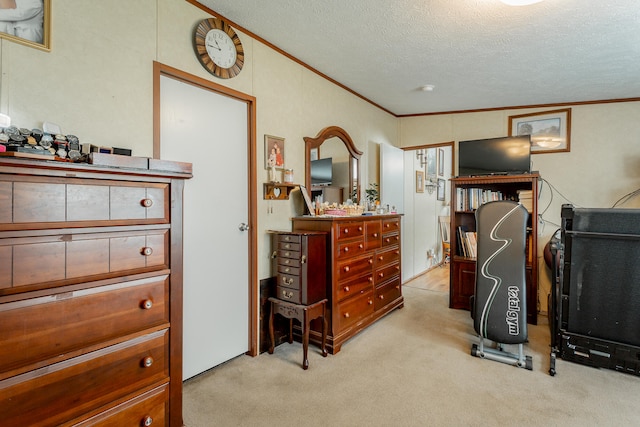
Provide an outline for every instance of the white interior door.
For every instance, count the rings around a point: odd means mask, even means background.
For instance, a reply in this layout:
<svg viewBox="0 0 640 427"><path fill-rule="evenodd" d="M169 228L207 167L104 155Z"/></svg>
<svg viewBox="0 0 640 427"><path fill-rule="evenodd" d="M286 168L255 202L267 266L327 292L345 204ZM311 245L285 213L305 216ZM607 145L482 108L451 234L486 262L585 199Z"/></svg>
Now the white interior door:
<svg viewBox="0 0 640 427"><path fill-rule="evenodd" d="M248 256L249 232L240 230L239 224L248 223L248 164L247 106L245 102L165 76L160 77L160 150L162 159L191 162L193 166L193 178L186 182L184 194L184 317L183 379L189 378L248 351L249 341L249 311Z"/></svg>
<svg viewBox="0 0 640 427"><path fill-rule="evenodd" d="M380 144L380 199L382 204L396 207L398 213L404 213L404 152L403 150L388 144Z"/></svg>

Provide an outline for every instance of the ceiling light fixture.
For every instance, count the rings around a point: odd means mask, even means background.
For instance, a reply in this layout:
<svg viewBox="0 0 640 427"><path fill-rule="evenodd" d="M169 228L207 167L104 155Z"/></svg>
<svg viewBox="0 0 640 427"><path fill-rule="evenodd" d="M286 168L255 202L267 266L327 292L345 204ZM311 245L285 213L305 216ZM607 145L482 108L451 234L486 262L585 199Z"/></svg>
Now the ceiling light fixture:
<svg viewBox="0 0 640 427"><path fill-rule="evenodd" d="M503 3L512 6L522 6L534 4L542 1L544 0L499 0Z"/></svg>
<svg viewBox="0 0 640 427"><path fill-rule="evenodd" d="M433 91L435 87L434 85L428 84L429 85L424 85L419 88L420 90L425 92L429 92Z"/></svg>

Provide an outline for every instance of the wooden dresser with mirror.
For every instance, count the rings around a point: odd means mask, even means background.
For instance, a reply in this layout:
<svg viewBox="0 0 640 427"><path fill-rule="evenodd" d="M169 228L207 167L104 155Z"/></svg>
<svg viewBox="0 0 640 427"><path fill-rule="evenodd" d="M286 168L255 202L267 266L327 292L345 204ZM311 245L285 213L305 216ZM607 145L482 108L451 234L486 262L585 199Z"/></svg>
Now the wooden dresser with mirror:
<svg viewBox="0 0 640 427"><path fill-rule="evenodd" d="M393 310L404 306L401 285L401 215L336 216L312 216L296 217L292 219L294 232L319 231L327 233L327 315L328 325L327 346L332 354L339 352L343 343L368 326ZM343 171L334 170L334 186L344 189L341 204L348 199L358 202L356 195L360 195L360 152L347 132L340 127L332 126L323 129L314 137L305 137L305 186L313 190L310 169L312 159L329 157L338 159ZM319 332L315 331L312 337L317 343L320 339Z"/></svg>
<svg viewBox="0 0 640 427"><path fill-rule="evenodd" d="M107 167L62 162L0 158L0 340L0 417L2 426L125 425L182 426L182 196L185 179L191 178L191 164L146 159L147 169Z"/></svg>

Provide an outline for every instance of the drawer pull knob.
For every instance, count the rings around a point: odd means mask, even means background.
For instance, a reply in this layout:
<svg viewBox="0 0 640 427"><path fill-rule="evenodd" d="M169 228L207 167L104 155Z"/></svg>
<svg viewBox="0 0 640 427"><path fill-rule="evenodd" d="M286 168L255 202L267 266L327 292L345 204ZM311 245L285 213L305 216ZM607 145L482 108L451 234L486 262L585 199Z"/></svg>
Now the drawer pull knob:
<svg viewBox="0 0 640 427"><path fill-rule="evenodd" d="M289 264L291 262L287 259L285 260L284 261L285 264Z"/></svg>
<svg viewBox="0 0 640 427"><path fill-rule="evenodd" d="M277 257L277 251L273 251L271 255L271 258L274 259Z"/></svg>
<svg viewBox="0 0 640 427"><path fill-rule="evenodd" d="M387 238L386 241L388 243L390 243L390 238Z"/></svg>
<svg viewBox="0 0 640 427"><path fill-rule="evenodd" d="M152 366L154 362L153 358L150 356L146 357L145 357L142 362L143 363L143 367L148 368Z"/></svg>
<svg viewBox="0 0 640 427"><path fill-rule="evenodd" d="M291 247L291 245L290 244L286 244L285 247L285 249L290 249Z"/></svg>
<svg viewBox="0 0 640 427"><path fill-rule="evenodd" d="M344 289L345 292L350 292L350 288L349 286L345 286Z"/></svg>
<svg viewBox="0 0 640 427"><path fill-rule="evenodd" d="M350 267L349 266L345 266L343 270L346 272L349 272L350 271Z"/></svg>
<svg viewBox="0 0 640 427"><path fill-rule="evenodd" d="M378 237L378 233L373 233L373 237L376 238Z"/></svg>
<svg viewBox="0 0 640 427"><path fill-rule="evenodd" d="M282 280L283 284L287 286L291 286L293 283L294 279L292 278L288 278L284 276L283 275Z"/></svg>
<svg viewBox="0 0 640 427"><path fill-rule="evenodd" d="M400 270L400 266L396 266L395 269L399 271Z"/></svg>
<svg viewBox="0 0 640 427"><path fill-rule="evenodd" d="M141 252L143 256L149 256L153 254L153 248L149 247L144 247Z"/></svg>
<svg viewBox="0 0 640 427"><path fill-rule="evenodd" d="M306 256L307 255L302 255L301 260L301 264L305 264L307 259Z"/></svg>
<svg viewBox="0 0 640 427"><path fill-rule="evenodd" d="M148 310L152 308L153 307L153 303L152 300L148 299L147 299L142 302L141 307L146 310Z"/></svg>
<svg viewBox="0 0 640 427"><path fill-rule="evenodd" d="M384 300L384 295L379 295L379 299L382 300Z"/></svg>
<svg viewBox="0 0 640 427"><path fill-rule="evenodd" d="M361 231L364 229L360 226L359 228L358 226L358 230Z"/></svg>
<svg viewBox="0 0 640 427"><path fill-rule="evenodd" d="M290 241L290 236L285 236L284 239L286 241Z"/></svg>
<svg viewBox="0 0 640 427"><path fill-rule="evenodd" d="M370 259L368 260L369 264L373 264L373 259Z"/></svg>
<svg viewBox="0 0 640 427"><path fill-rule="evenodd" d="M344 314L344 318L349 318L350 316L351 315L347 312L345 313Z"/></svg>
<svg viewBox="0 0 640 427"><path fill-rule="evenodd" d="M379 256L378 260L379 258L379 261L383 261L384 257L383 256Z"/></svg>
<svg viewBox="0 0 640 427"><path fill-rule="evenodd" d="M368 301L368 305L373 305L373 302L370 298Z"/></svg>
<svg viewBox="0 0 640 427"><path fill-rule="evenodd" d="M349 252L349 247L345 247L344 250L344 252Z"/></svg>
<svg viewBox="0 0 640 427"><path fill-rule="evenodd" d="M364 245L363 247L363 244L359 244L359 249L363 249Z"/></svg>
<svg viewBox="0 0 640 427"><path fill-rule="evenodd" d="M287 257L291 256L290 255L290 253L289 252L285 252L284 256Z"/></svg>
<svg viewBox="0 0 640 427"><path fill-rule="evenodd" d="M389 228L390 226L390 224L388 223L384 225L386 226L385 227Z"/></svg>
<svg viewBox="0 0 640 427"><path fill-rule="evenodd" d="M151 416L145 416L142 421L142 425L146 427L152 426L153 420Z"/></svg>
<svg viewBox="0 0 640 427"><path fill-rule="evenodd" d="M349 233L349 229L347 228L344 229L344 234L348 234Z"/></svg>
<svg viewBox="0 0 640 427"><path fill-rule="evenodd" d="M368 280L369 282L373 282L373 278L371 277L369 277Z"/></svg>
<svg viewBox="0 0 640 427"><path fill-rule="evenodd" d="M384 277L384 273L379 273L379 277L382 278Z"/></svg>
<svg viewBox="0 0 640 427"><path fill-rule="evenodd" d="M141 205L146 208L148 208L152 206L153 204L153 200L151 199L146 198L141 201Z"/></svg>
<svg viewBox="0 0 640 427"><path fill-rule="evenodd" d="M282 292L282 296L286 299L291 299L293 296L293 292L284 291L284 289Z"/></svg>
<svg viewBox="0 0 640 427"><path fill-rule="evenodd" d="M285 267L285 272L288 272L286 273L290 272L290 268L288 266L286 269Z"/></svg>

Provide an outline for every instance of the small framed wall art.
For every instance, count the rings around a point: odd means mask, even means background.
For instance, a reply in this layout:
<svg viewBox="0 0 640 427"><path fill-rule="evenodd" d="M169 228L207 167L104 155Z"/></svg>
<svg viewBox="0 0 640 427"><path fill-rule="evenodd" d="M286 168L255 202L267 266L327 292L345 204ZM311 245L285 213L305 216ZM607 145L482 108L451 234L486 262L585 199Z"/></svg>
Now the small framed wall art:
<svg viewBox="0 0 640 427"><path fill-rule="evenodd" d="M437 200L440 201L444 201L445 199L446 181L443 179L438 178L437 183Z"/></svg>
<svg viewBox="0 0 640 427"><path fill-rule="evenodd" d="M423 193L424 191L424 181L425 177L424 172L425 171L420 170L416 171L416 192L419 193Z"/></svg>
<svg viewBox="0 0 640 427"><path fill-rule="evenodd" d="M285 142L284 138L269 135L265 135L265 168L268 169L274 167L277 169L283 169L285 160L285 148L284 144Z"/></svg>
<svg viewBox="0 0 640 427"><path fill-rule="evenodd" d="M427 156L426 165L426 176L431 179L436 177L437 164L436 152L436 148L430 148L426 150L426 158Z"/></svg>
<svg viewBox="0 0 640 427"><path fill-rule="evenodd" d="M51 0L35 1L26 2L13 0L4 0L0 5L0 38L7 39L31 47L46 51L50 51L51 13Z"/></svg>
<svg viewBox="0 0 640 427"><path fill-rule="evenodd" d="M438 176L444 176L444 153L445 155L444 149L440 148L438 150Z"/></svg>

